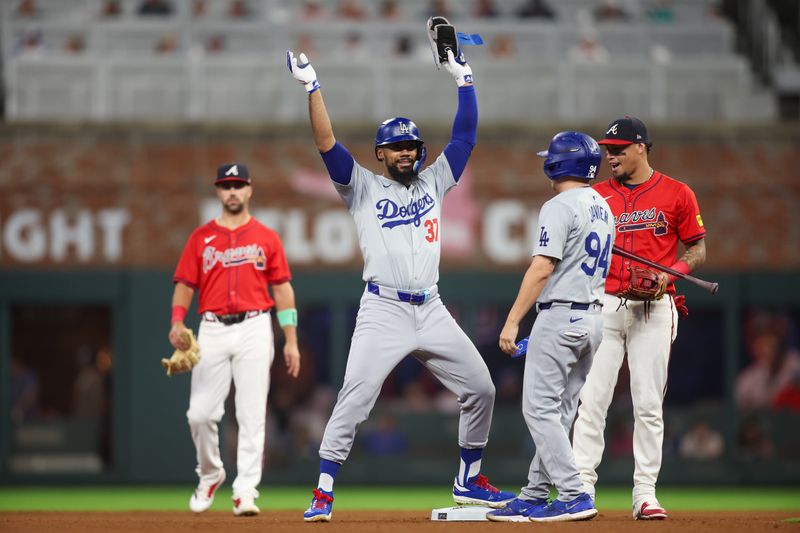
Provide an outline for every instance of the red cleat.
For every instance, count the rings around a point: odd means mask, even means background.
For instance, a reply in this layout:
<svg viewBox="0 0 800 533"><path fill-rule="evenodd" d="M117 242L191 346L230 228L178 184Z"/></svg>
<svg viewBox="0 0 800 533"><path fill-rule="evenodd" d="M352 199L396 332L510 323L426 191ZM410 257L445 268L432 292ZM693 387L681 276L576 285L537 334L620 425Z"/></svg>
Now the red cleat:
<svg viewBox="0 0 800 533"><path fill-rule="evenodd" d="M634 516L635 519L640 520L664 520L668 517L666 510L657 503L644 502Z"/></svg>

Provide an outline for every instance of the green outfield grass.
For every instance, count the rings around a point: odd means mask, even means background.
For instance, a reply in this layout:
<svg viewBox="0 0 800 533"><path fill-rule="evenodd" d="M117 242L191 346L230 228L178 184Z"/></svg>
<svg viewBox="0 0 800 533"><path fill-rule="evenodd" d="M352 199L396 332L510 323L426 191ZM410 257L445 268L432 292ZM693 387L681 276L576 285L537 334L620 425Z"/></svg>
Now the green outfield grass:
<svg viewBox="0 0 800 533"><path fill-rule="evenodd" d="M50 510L66 511L186 510L193 487L157 486L59 487L0 487L0 511ZM763 510L800 511L800 487L782 488L753 487L743 488L697 488L664 487L659 489L659 501L669 510L721 511L726 510L748 511ZM375 509L398 510L428 510L453 504L446 487L390 487L340 486L336 494L336 510L364 510ZM258 503L264 510L300 510L306 508L312 495L308 487L281 487L263 486ZM630 489L626 487L599 487L597 507L608 510L626 510L630 508ZM213 506L215 510L230 511L230 488L219 490ZM510 491L514 487L503 487Z"/></svg>

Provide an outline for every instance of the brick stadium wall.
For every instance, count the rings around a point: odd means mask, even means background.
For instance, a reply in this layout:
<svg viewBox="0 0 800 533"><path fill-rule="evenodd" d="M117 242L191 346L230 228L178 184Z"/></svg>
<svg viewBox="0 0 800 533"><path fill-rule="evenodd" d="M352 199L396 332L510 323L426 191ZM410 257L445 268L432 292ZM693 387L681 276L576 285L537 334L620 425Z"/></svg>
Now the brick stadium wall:
<svg viewBox="0 0 800 533"><path fill-rule="evenodd" d="M213 174L218 163L235 160L248 164L254 177L253 209L261 211L286 239L300 231L292 246L294 268L358 268L362 260L354 243L346 241L353 251L331 260L302 246L324 248L326 216L347 214L327 179L307 128L291 131L220 131L186 128L176 129L15 126L0 132L0 267L53 269L92 267L114 268L173 267L188 234L200 223L203 205L214 207ZM708 269L720 271L763 270L796 270L800 268L800 182L796 168L800 157L800 136L796 127L756 130L677 129L655 130L650 134L656 144L650 160L655 168L684 181L695 190L708 231ZM545 146L555 128L528 132L482 131L463 186L445 202L445 249L442 267L491 268L517 268L528 261L527 240L514 255L499 259L491 250L493 236L488 213L500 214L509 206L533 213L552 193L534 151ZM369 141L372 130L347 132L340 138L363 165L378 170ZM525 232L525 222L511 220L503 237L513 239ZM439 131L427 138L431 152L438 155L447 139ZM600 176L609 175L604 163Z"/></svg>

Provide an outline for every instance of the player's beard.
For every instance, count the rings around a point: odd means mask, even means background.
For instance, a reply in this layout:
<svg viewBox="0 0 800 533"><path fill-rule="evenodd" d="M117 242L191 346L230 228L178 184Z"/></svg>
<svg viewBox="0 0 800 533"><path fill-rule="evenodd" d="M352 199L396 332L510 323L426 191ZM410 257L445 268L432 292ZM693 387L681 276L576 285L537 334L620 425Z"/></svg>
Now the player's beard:
<svg viewBox="0 0 800 533"><path fill-rule="evenodd" d="M623 184L628 182L631 178L629 172L625 171L623 172L617 176L615 176L615 178L619 183Z"/></svg>
<svg viewBox="0 0 800 533"><path fill-rule="evenodd" d="M233 215L238 215L243 211L244 207L244 203L237 199L232 200L234 201L230 200L224 202L223 207L226 212Z"/></svg>
<svg viewBox="0 0 800 533"><path fill-rule="evenodd" d="M404 171L400 170L397 164L393 165L387 165L387 169L391 177L396 181L401 183L407 187L418 177L418 173L413 169L413 161L408 170Z"/></svg>
<svg viewBox="0 0 800 533"><path fill-rule="evenodd" d="M616 180L621 184L628 183L632 178L632 173L630 169L624 171L621 164L615 169L612 168L612 177Z"/></svg>

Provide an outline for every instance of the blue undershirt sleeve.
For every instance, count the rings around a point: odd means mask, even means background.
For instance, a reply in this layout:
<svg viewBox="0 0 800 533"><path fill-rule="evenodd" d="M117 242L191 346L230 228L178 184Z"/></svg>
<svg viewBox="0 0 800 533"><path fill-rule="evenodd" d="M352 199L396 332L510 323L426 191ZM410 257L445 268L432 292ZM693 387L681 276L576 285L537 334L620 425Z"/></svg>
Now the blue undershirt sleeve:
<svg viewBox="0 0 800 533"><path fill-rule="evenodd" d="M320 154L332 180L342 185L346 185L350 183L354 163L354 159L347 149L337 141L333 148L326 152Z"/></svg>
<svg viewBox="0 0 800 533"><path fill-rule="evenodd" d="M450 165L455 181L458 181L466 165L472 150L476 143L478 116L477 103L474 86L467 86L458 88L459 94L458 106L453 126L451 139L444 149L444 153Z"/></svg>

